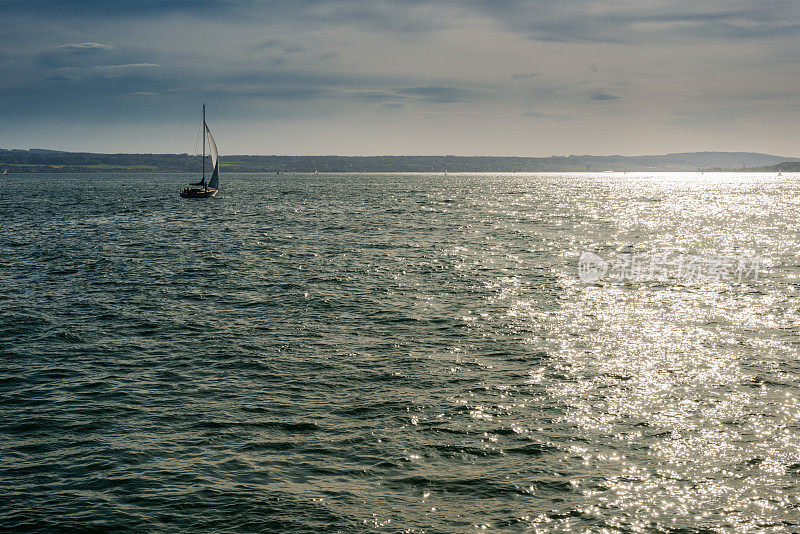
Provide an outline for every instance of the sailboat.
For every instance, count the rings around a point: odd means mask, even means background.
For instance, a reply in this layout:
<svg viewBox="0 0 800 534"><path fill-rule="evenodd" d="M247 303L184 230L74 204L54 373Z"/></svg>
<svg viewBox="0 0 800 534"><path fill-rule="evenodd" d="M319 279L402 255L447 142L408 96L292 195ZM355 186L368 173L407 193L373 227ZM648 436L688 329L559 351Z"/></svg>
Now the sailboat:
<svg viewBox="0 0 800 534"><path fill-rule="evenodd" d="M205 117L205 103L203 106L203 132L202 177L200 182L188 184L191 186L181 190L180 195L183 198L205 198L214 197L218 191L219 171L218 151L215 142L206 122ZM209 152L211 157L212 173L208 183L206 183L206 140L208 140Z"/></svg>

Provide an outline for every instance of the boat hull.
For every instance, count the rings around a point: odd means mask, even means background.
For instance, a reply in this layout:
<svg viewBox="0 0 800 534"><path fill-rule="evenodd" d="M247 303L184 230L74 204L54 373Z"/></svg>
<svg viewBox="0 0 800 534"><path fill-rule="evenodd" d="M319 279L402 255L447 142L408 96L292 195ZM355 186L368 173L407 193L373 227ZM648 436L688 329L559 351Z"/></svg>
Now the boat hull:
<svg viewBox="0 0 800 534"><path fill-rule="evenodd" d="M216 196L217 190L215 189L203 190L199 189L185 189L180 191L180 198L208 198Z"/></svg>

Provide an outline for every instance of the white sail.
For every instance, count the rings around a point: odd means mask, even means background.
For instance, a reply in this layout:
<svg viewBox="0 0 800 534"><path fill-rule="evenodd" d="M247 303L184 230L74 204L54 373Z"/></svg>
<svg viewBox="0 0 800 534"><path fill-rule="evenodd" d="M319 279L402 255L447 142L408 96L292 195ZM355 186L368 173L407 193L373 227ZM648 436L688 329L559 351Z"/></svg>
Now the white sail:
<svg viewBox="0 0 800 534"><path fill-rule="evenodd" d="M207 186L212 189L218 189L219 172L218 153L216 145L212 135L206 123L205 126L205 130L207 135L212 166L213 170L211 178Z"/></svg>

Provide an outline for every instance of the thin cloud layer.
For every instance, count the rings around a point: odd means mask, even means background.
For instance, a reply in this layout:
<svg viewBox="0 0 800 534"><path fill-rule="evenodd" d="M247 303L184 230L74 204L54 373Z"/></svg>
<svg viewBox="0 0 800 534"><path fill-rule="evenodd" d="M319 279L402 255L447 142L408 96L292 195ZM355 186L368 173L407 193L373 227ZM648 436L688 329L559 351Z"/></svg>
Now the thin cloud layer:
<svg viewBox="0 0 800 534"><path fill-rule="evenodd" d="M68 43L60 46L57 48L64 50L110 50L114 48L113 46L105 44L99 43L86 42L84 43Z"/></svg>

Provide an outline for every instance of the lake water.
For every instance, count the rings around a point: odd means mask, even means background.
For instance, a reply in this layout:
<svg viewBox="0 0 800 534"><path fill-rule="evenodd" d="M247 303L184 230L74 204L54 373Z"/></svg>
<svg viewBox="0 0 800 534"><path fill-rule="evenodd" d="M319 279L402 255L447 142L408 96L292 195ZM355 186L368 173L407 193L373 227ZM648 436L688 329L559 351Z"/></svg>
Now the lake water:
<svg viewBox="0 0 800 534"><path fill-rule="evenodd" d="M665 173L552 174L223 175L219 196L203 201L177 198L189 177L177 175L11 175L0 178L0 522L3 529L78 530L348 532L590 531L629 532L799 532L800 515L800 175ZM583 282L577 266L582 252L591 252L595 268L596 278Z"/></svg>

